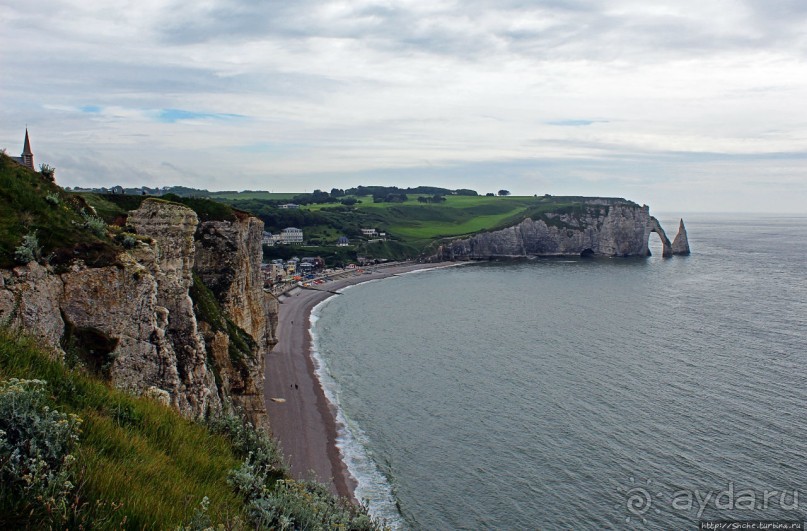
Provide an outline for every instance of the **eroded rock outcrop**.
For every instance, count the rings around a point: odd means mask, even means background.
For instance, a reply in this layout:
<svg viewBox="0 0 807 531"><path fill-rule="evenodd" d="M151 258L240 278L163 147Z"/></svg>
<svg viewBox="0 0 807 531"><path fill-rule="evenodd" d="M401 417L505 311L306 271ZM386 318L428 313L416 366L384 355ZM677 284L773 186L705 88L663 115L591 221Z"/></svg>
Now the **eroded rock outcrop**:
<svg viewBox="0 0 807 531"><path fill-rule="evenodd" d="M499 230L477 234L468 238L451 241L439 248L436 258L446 260L478 260L535 256L649 256L648 241L651 233L657 233L662 242L664 256L672 256L672 245L658 221L649 214L649 207L618 199L593 198L563 212L547 212L535 217L526 219L514 226Z"/></svg>
<svg viewBox="0 0 807 531"><path fill-rule="evenodd" d="M51 274L49 270L34 261L25 266L16 267L12 270L0 270L0 324L23 329L43 341L43 343L57 349L64 331L64 324L61 314L59 302L63 287L61 279Z"/></svg>
<svg viewBox="0 0 807 531"><path fill-rule="evenodd" d="M232 335L225 334L212 323L206 323L205 334L209 352L220 370L221 383L224 393L240 406L254 423L260 425L267 419L263 394L265 355L277 341L275 334L278 310L276 300L263 291L263 276L261 271L263 222L251 216L239 216L233 221L208 221L200 224L196 234L195 263L194 270L203 284L210 289L231 322L246 332L256 344L249 346L251 353L231 354L244 350L234 348Z"/></svg>
<svg viewBox="0 0 807 531"><path fill-rule="evenodd" d="M229 399L242 406L256 425L267 425L263 395L263 357L276 341L277 306L263 291L260 271L262 222L245 215L235 221L207 222L200 225L195 212L181 205L149 199L129 215L128 223L142 238L135 248L119 255L113 266L91 268L78 261L60 272L34 262L11 270L0 270L0 322L25 329L64 356L65 351L77 355L120 388L155 397L178 408L185 416L200 417L218 412ZM194 291L211 296L203 303L207 313L201 316L191 295ZM204 277L216 291L209 291L200 278Z"/></svg>
<svg viewBox="0 0 807 531"><path fill-rule="evenodd" d="M199 221L194 211L184 206L156 200L145 200L138 209L130 212L127 222L140 234L150 237L154 243L156 265L154 275L157 283L158 319L164 313L167 317L163 338L155 337L155 343L164 349L167 342L171 347L180 383L179 390L165 389L180 402L180 410L188 410L197 415L205 413L208 407L220 408L220 402L212 370L207 367L204 339L199 331L190 291L193 281L193 266L195 258L195 245L194 238ZM140 389L149 387L138 381L134 386ZM131 382L125 382L124 387L132 387ZM152 382L147 383L156 387L161 387Z"/></svg>
<svg viewBox="0 0 807 531"><path fill-rule="evenodd" d="M676 235L672 244L672 254L677 255L689 255L691 251L689 245L687 232L682 218L679 224L678 232Z"/></svg>
<svg viewBox="0 0 807 531"><path fill-rule="evenodd" d="M438 254L441 259L458 260L473 260L510 257L579 255L612 256L647 255L647 243L651 222L648 206L641 207L628 202L593 200L585 203L579 208L560 213L548 211L535 219L527 218L515 226L496 231L477 234L469 238L452 241L441 248Z"/></svg>
<svg viewBox="0 0 807 531"><path fill-rule="evenodd" d="M655 217L651 216L648 225L648 229L650 233L654 232L657 233L662 243L662 256L665 257L673 256L672 245L663 228ZM650 255L649 249L647 255Z"/></svg>

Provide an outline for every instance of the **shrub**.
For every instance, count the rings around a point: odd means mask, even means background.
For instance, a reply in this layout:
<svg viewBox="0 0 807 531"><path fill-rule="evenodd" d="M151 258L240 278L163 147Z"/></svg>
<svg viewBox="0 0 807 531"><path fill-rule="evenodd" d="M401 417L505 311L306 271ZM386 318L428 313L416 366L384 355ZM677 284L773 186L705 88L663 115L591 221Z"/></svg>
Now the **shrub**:
<svg viewBox="0 0 807 531"><path fill-rule="evenodd" d="M275 442L265 432L256 429L236 411L210 421L211 430L228 436L237 454L245 458L241 466L231 471L229 481L234 490L245 499L251 524L257 529L303 529L320 530L339 529L368 530L383 529L382 524L374 521L369 515L366 507L357 507L348 499L334 497L325 486L312 482L300 482L286 478L285 465Z"/></svg>
<svg viewBox="0 0 807 531"><path fill-rule="evenodd" d="M137 243L137 239L134 237L130 235L124 235L122 242L123 247L127 249L131 249L135 247Z"/></svg>
<svg viewBox="0 0 807 531"><path fill-rule="evenodd" d="M3 509L11 508L13 513L31 515L42 521L67 518L70 507L69 497L75 488L72 481L75 458L71 453L79 438L81 419L75 415L68 415L50 408L45 392L45 382L41 380L22 380L13 378L0 384L0 476L5 487L2 499Z"/></svg>
<svg viewBox="0 0 807 531"><path fill-rule="evenodd" d="M279 478L286 467L281 454L274 439L273 439L262 430L257 429L244 417L242 413L236 410L209 421L209 428L215 433L225 435L230 441L237 455L242 458L246 458L257 466L262 467L277 473ZM234 406L230 405L229 409L233 410Z"/></svg>
<svg viewBox="0 0 807 531"><path fill-rule="evenodd" d="M383 524L374 521L367 512L366 507L357 507L345 498L338 499L333 497L325 486L311 482L288 480L277 480L271 489L265 487L259 495L248 498L248 511L253 524L259 528L331 530L332 529L367 530L384 529ZM252 471L247 468L248 462L233 475L234 483L239 479L248 478Z"/></svg>
<svg viewBox="0 0 807 531"><path fill-rule="evenodd" d="M40 171L43 176L53 182L55 178L55 168L47 164L40 164Z"/></svg>
<svg viewBox="0 0 807 531"><path fill-rule="evenodd" d="M48 193L45 197L45 201L50 204L54 206L58 206L60 203L60 199L57 193Z"/></svg>
<svg viewBox="0 0 807 531"><path fill-rule="evenodd" d="M105 222L100 218L96 216L89 214L85 211L83 211L82 216L84 220L84 224L83 226L95 235L101 237L105 236L107 230L107 226Z"/></svg>
<svg viewBox="0 0 807 531"><path fill-rule="evenodd" d="M14 255L16 261L21 264L27 264L40 258L41 258L41 248L35 231L27 233L23 238L21 245L16 248Z"/></svg>

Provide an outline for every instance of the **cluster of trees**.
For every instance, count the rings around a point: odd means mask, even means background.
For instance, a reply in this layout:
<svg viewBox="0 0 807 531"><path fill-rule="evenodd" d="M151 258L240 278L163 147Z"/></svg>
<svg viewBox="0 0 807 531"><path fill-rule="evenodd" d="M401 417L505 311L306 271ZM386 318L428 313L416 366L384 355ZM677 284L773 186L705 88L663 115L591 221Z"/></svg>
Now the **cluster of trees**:
<svg viewBox="0 0 807 531"><path fill-rule="evenodd" d="M301 205L334 203L339 202L330 193L317 189L310 194L302 194L293 197L290 202ZM281 204L289 201L276 201L275 204Z"/></svg>
<svg viewBox="0 0 807 531"><path fill-rule="evenodd" d="M443 195L436 194L430 197L422 196L418 196L418 202L425 203L441 203L446 201L446 199Z"/></svg>
<svg viewBox="0 0 807 531"><path fill-rule="evenodd" d="M393 192L384 194L383 192L378 192L373 194L373 201L376 203L384 202L391 203L402 203L407 201L408 197L406 193L402 192Z"/></svg>
<svg viewBox="0 0 807 531"><path fill-rule="evenodd" d="M394 186L360 186L343 190L334 189L330 192L333 196L334 191L340 192L344 195L352 195L360 197L368 196L379 197L385 197L389 195L411 194L426 195L452 195L477 196L478 194L475 190L465 189L460 189L454 190L438 187L424 186L401 188Z"/></svg>

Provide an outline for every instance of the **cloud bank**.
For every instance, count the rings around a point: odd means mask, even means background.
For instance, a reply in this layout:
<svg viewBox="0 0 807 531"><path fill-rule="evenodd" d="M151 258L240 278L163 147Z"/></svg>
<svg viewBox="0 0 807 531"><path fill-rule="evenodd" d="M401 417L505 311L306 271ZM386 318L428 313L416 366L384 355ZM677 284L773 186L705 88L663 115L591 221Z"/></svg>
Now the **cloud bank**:
<svg viewBox="0 0 807 531"><path fill-rule="evenodd" d="M807 129L801 108L807 94L807 4L796 0L560 1L271 1L211 0L193 3L163 0L91 2L43 0L10 0L0 7L3 82L0 86L0 145L16 155L27 123L37 158L56 166L62 185L185 185L211 189L259 189L299 191L364 184L434 184L490 191L492 181L519 194L578 194L626 196L660 210L807 211Z"/></svg>

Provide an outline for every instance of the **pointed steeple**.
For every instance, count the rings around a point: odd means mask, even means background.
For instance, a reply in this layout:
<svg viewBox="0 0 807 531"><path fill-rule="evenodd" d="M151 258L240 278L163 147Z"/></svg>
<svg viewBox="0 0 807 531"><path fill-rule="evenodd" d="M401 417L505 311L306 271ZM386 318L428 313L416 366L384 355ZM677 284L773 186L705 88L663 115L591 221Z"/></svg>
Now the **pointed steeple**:
<svg viewBox="0 0 807 531"><path fill-rule="evenodd" d="M29 134L26 126L24 145L23 151L20 158L22 165L27 167L32 170L34 170L34 166L33 155L30 145Z"/></svg>

